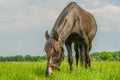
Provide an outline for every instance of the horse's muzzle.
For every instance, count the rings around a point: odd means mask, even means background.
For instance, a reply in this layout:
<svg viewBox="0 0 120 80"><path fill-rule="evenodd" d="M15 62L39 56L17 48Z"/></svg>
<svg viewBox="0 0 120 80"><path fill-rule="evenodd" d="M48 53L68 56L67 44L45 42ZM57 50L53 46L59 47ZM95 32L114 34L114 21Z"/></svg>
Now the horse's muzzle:
<svg viewBox="0 0 120 80"><path fill-rule="evenodd" d="M58 65L53 63L47 63L47 66L50 67L56 68Z"/></svg>

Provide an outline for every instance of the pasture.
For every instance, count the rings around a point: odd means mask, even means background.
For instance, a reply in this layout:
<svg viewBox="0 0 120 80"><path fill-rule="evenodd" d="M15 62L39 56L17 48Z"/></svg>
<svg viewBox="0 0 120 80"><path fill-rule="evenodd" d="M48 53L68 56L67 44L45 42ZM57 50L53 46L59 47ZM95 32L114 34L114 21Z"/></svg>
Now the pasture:
<svg viewBox="0 0 120 80"><path fill-rule="evenodd" d="M61 70L60 72L56 70L54 71L53 75L47 77L45 74L46 64L45 60L44 62L1 62L0 65L0 80L120 80L120 62L92 62L92 67L88 69L83 69L85 68L78 67L78 69L76 68L75 63L74 61L73 67L73 71L71 74L69 71L69 66L67 62L62 62L61 66Z"/></svg>

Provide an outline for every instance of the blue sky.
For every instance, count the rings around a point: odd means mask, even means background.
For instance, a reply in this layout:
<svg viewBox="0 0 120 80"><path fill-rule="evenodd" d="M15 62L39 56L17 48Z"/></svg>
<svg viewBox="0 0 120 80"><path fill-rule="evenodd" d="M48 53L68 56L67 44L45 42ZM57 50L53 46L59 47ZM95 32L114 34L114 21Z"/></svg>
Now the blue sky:
<svg viewBox="0 0 120 80"><path fill-rule="evenodd" d="M58 16L66 5L71 1L74 1L78 3L81 7L90 12L94 15L98 25L98 31L96 36L93 42L93 45L92 52L101 51L115 51L120 50L120 5L120 1L118 0L94 0L90 1L86 0L0 0L0 56L5 56L20 55L24 55L28 54L33 55L41 55L45 54L43 51L44 45L46 40L45 39L44 34L47 29L50 33L50 31L54 24Z"/></svg>

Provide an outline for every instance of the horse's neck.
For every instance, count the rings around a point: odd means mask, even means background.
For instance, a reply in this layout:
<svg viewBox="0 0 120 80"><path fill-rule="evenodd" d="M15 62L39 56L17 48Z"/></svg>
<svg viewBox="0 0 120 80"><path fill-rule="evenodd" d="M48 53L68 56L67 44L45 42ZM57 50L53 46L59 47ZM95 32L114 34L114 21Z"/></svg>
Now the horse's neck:
<svg viewBox="0 0 120 80"><path fill-rule="evenodd" d="M65 45L64 44L66 40L72 32L72 26L71 26L68 24L67 24L59 30L58 31L59 37L59 41L61 45Z"/></svg>
<svg viewBox="0 0 120 80"><path fill-rule="evenodd" d="M71 5L68 10L62 12L61 16L59 16L59 18L57 20L55 26L54 24L54 29L58 32L59 38L59 40L60 44L64 44L66 40L69 36L70 35L71 35L73 28L72 30L75 20L75 16L73 16L74 12L73 10L76 10L72 8L77 4L74 5ZM63 17L63 15L64 15L64 16ZM72 16L72 17L71 18L71 16ZM74 25L74 27L75 27L75 26Z"/></svg>

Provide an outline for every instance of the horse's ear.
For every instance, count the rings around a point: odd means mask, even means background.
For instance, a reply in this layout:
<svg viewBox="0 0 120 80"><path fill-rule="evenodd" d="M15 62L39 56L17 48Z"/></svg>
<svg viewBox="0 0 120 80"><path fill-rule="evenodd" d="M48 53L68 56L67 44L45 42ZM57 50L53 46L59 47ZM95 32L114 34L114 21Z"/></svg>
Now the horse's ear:
<svg viewBox="0 0 120 80"><path fill-rule="evenodd" d="M53 30L54 38L57 42L59 38L59 36L56 30Z"/></svg>
<svg viewBox="0 0 120 80"><path fill-rule="evenodd" d="M49 34L47 30L45 33L46 40L50 39L49 38Z"/></svg>

